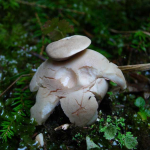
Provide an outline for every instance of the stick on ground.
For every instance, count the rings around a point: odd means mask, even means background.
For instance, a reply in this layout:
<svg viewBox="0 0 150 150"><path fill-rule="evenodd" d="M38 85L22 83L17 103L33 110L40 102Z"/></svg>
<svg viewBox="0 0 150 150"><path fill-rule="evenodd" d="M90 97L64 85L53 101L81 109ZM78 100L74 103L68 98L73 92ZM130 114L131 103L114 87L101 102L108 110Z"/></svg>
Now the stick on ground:
<svg viewBox="0 0 150 150"><path fill-rule="evenodd" d="M0 97L6 93L15 83L23 77L27 76L31 76L33 74L26 74L22 75L15 80L11 85L7 87L7 89L0 94Z"/></svg>
<svg viewBox="0 0 150 150"><path fill-rule="evenodd" d="M124 72L135 71L143 71L150 70L150 63L146 63L148 64L141 64L133 65L119 66L117 67L120 69Z"/></svg>

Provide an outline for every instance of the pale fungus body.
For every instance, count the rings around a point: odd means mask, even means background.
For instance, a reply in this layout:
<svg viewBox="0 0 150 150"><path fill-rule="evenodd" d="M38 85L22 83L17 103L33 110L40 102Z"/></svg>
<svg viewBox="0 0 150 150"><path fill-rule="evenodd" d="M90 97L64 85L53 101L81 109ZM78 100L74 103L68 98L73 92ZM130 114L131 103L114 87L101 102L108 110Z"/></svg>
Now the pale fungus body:
<svg viewBox="0 0 150 150"><path fill-rule="evenodd" d="M41 147L45 146L44 145L44 138L42 133L41 133L37 135L35 139L36 141L37 143L38 141L38 145Z"/></svg>
<svg viewBox="0 0 150 150"><path fill-rule="evenodd" d="M56 106L60 103L62 108L64 112L71 122L78 126L84 126L93 123L97 118L97 112L98 106L101 101L105 95L108 89L108 84L106 80L110 80L114 82L119 85L122 89L126 89L126 82L124 77L120 69L114 64L109 62L104 56L97 52L89 49L79 52L78 51L72 56L68 59L63 61L50 60L50 59L46 60L45 62L41 64L31 81L30 86L30 91L38 91L36 98L36 103L31 109L31 117L35 118L39 125L46 121L46 120L53 111ZM65 58L63 56L61 59ZM85 46L81 48L85 48Z"/></svg>

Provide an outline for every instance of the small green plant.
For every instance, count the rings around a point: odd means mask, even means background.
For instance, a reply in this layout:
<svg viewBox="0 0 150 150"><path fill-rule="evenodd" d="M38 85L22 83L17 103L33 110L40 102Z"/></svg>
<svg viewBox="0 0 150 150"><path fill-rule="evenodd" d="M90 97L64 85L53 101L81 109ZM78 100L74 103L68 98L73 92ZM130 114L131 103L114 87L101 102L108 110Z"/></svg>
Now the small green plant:
<svg viewBox="0 0 150 150"><path fill-rule="evenodd" d="M76 135L71 139L77 141L79 147L80 145L81 141L82 143L83 137L81 133L76 133L78 134L74 134Z"/></svg>
<svg viewBox="0 0 150 150"><path fill-rule="evenodd" d="M150 117L150 109L148 105L146 107L145 102L145 101L142 97L138 97L135 101L134 103L136 107L137 106L139 109L138 114L140 115L143 121L147 120L147 117Z"/></svg>
<svg viewBox="0 0 150 150"><path fill-rule="evenodd" d="M128 149L132 149L136 146L134 145L137 145L137 141L135 137L132 137L134 136L130 133L132 132L127 132L125 137L123 138L125 145Z"/></svg>
<svg viewBox="0 0 150 150"><path fill-rule="evenodd" d="M8 98L5 102L5 106L3 106L0 110L2 111L2 115L0 116L4 119L3 120L0 127L1 128L0 133L1 133L0 138L2 138L3 142L8 142L8 139L12 139L14 135L15 136L19 136L23 134L25 131L25 133L29 131L32 135L35 129L36 122L34 120L30 120L29 115L30 117L30 111L29 111L34 102L32 101L31 100L31 93L26 85L26 81L27 83L30 79L30 77L23 77L15 84L17 84L17 88L15 88L10 98ZM32 133L29 128L23 129L23 128L28 125L32 129ZM6 108L10 110L6 112Z"/></svg>
<svg viewBox="0 0 150 150"><path fill-rule="evenodd" d="M54 41L58 40L62 38L66 37L67 34L70 33L74 32L73 26L70 25L69 22L68 22L65 20L59 20L59 18L53 18L52 20L48 20L45 24L43 29L42 30L44 35L48 34L51 40Z"/></svg>
<svg viewBox="0 0 150 150"><path fill-rule="evenodd" d="M102 117L99 121L99 132L103 132L104 133L104 137L108 140L114 140L119 143L121 147L124 146L125 146L129 149L132 149L136 147L137 143L138 143L136 139L131 133L132 132L126 132L125 134L121 132L122 131L120 130L125 128L125 119L123 118L118 118L116 117L112 118L111 116L107 116L106 122Z"/></svg>
<svg viewBox="0 0 150 150"><path fill-rule="evenodd" d="M149 46L150 45L146 43L148 42L145 41L147 41L148 35L141 31L138 31L134 33L131 47L132 47L139 50L140 51L145 51L146 53L146 50Z"/></svg>

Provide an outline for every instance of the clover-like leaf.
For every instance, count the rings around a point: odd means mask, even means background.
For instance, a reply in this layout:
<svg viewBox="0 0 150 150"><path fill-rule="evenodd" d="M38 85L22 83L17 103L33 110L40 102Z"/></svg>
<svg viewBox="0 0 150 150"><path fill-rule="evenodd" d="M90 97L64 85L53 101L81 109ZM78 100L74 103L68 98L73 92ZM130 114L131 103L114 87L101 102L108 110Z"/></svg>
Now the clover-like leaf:
<svg viewBox="0 0 150 150"><path fill-rule="evenodd" d="M87 137L86 135L86 138L87 150L96 149L100 149L100 147L93 142L88 135Z"/></svg>
<svg viewBox="0 0 150 150"><path fill-rule="evenodd" d="M44 33L42 34L48 34L56 29L58 25L59 19L58 18L54 18L51 20L49 20L44 24L42 32Z"/></svg>
<svg viewBox="0 0 150 150"><path fill-rule="evenodd" d="M129 149L131 149L135 148L138 143L135 137L132 137L134 136L129 133L131 132L127 132L130 134L127 134L124 140L124 142L125 146Z"/></svg>
<svg viewBox="0 0 150 150"><path fill-rule="evenodd" d="M115 136L117 132L117 130L115 126L111 124L109 124L105 130L104 133L104 137L109 140L113 139Z"/></svg>
<svg viewBox="0 0 150 150"><path fill-rule="evenodd" d="M147 115L145 111L139 111L138 113L141 117L143 121L147 120Z"/></svg>
<svg viewBox="0 0 150 150"><path fill-rule="evenodd" d="M145 101L142 97L138 97L135 101L134 105L135 103L135 106L139 107L143 107L145 105Z"/></svg>
<svg viewBox="0 0 150 150"><path fill-rule="evenodd" d="M63 36L61 33L61 32L55 30L53 31L49 34L50 39L54 41L56 41L64 37Z"/></svg>
<svg viewBox="0 0 150 150"><path fill-rule="evenodd" d="M68 22L65 20L60 20L57 18L53 18L52 20L48 20L43 27L42 32L44 33L42 34L49 35L50 39L53 41L59 40L60 39L66 37L66 36L68 33L72 33L74 31L73 26L70 25L69 22Z"/></svg>
<svg viewBox="0 0 150 150"><path fill-rule="evenodd" d="M150 118L150 109L146 109L145 112L148 118L149 116Z"/></svg>
<svg viewBox="0 0 150 150"><path fill-rule="evenodd" d="M58 27L61 32L66 33L72 33L73 31L73 26L70 25L69 22L68 22L65 20L60 20L58 24Z"/></svg>

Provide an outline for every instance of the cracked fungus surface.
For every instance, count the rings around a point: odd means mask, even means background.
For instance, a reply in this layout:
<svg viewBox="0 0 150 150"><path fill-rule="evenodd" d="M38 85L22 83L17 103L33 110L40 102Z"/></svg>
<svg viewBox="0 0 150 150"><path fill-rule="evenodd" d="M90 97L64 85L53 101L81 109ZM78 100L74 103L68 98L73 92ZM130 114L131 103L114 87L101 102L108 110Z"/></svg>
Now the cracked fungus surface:
<svg viewBox="0 0 150 150"><path fill-rule="evenodd" d="M96 120L97 116L98 102L100 102L105 95L108 89L108 82L104 79L109 79L120 85L123 89L126 85L125 80L123 75L121 71L119 70L117 66L111 63L102 55L92 50L85 50L67 60L59 62L55 61L47 60L43 63L41 65L38 69L31 81L30 86L31 91L38 91L36 98L36 103L31 109L31 117L35 118L39 125L46 121L49 116L53 111L56 106L60 103L62 108L64 112L73 124L74 123L78 126L83 126L92 123ZM111 67L110 71L108 69Z"/></svg>
<svg viewBox="0 0 150 150"><path fill-rule="evenodd" d="M83 89L82 90L76 91L69 94L68 94L66 98L63 98L59 101L61 102L61 106L63 110L72 123L75 123L75 125L82 126L88 123L93 117L98 108L98 104L95 97L91 92L85 91L85 93Z"/></svg>

